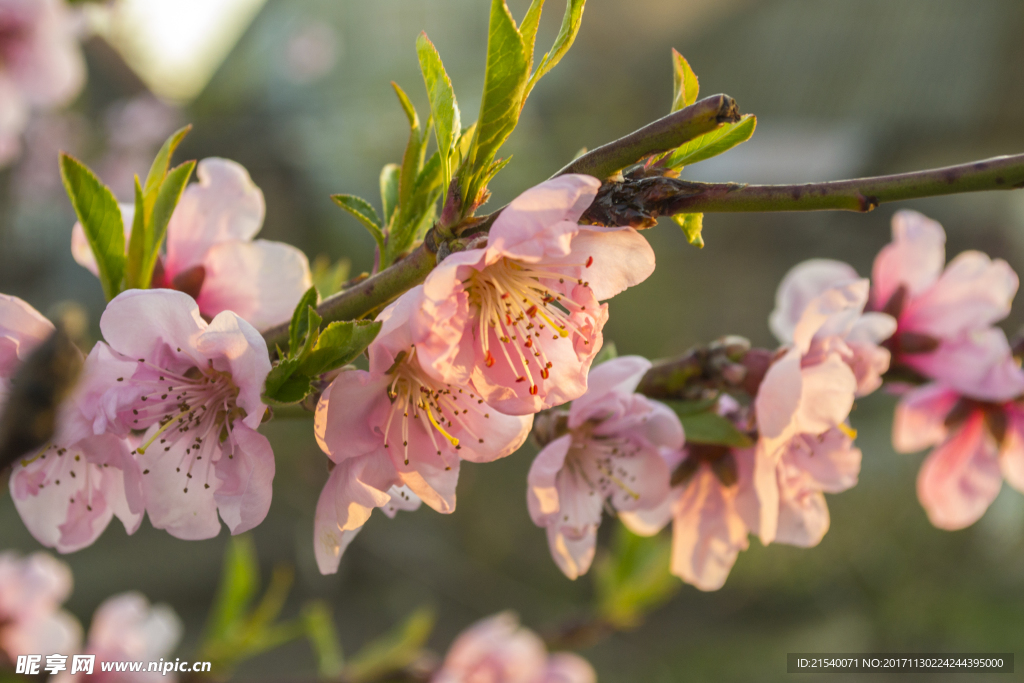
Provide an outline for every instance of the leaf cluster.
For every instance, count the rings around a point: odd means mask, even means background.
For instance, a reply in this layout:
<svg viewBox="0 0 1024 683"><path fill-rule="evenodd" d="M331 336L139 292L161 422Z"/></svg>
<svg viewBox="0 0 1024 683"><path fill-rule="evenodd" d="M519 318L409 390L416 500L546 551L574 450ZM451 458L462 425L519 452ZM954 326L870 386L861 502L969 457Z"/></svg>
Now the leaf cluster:
<svg viewBox="0 0 1024 683"><path fill-rule="evenodd" d="M97 264L100 281L108 301L127 289L149 288L165 237L168 224L195 167L195 161L189 161L170 169L170 158L192 126L186 126L172 135L163 145L152 164L144 184L135 177L135 207L133 223L126 246L124 218L113 192L84 164L67 154L60 154L60 169L62 180Z"/></svg>
<svg viewBox="0 0 1024 683"><path fill-rule="evenodd" d="M289 327L289 344L287 353L278 348L277 355L279 359L272 368L265 382L264 398L268 403L282 405L298 403L314 391L320 376L352 362L363 352L379 333L381 323L372 321L339 321L331 323L321 330L322 317L315 310L320 298L315 286L307 290L294 311Z"/></svg>

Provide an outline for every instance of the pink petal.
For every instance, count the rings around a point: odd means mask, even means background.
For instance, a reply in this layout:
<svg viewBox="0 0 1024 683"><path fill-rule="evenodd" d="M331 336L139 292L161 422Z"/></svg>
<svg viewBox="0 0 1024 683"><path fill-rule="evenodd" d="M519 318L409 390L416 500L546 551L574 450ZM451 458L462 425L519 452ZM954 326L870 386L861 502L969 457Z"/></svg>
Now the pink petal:
<svg viewBox="0 0 1024 683"><path fill-rule="evenodd" d="M127 290L116 297L107 306L100 320L100 328L106 341L114 350L131 358L140 359L144 358L163 366L164 360L173 357L181 358L182 369L205 363L194 351L197 336L207 327L194 300L186 294L171 290L155 289L151 290Z"/></svg>
<svg viewBox="0 0 1024 683"><path fill-rule="evenodd" d="M1006 415L1008 419L1008 428L999 452L999 462L1003 476L1009 484L1019 491L1024 492L1024 412L1014 404L1006 408Z"/></svg>
<svg viewBox="0 0 1024 683"><path fill-rule="evenodd" d="M372 452L383 446L383 436L374 429L377 425L370 417L386 409L388 378L373 375L362 370L348 370L340 373L322 395L315 413L314 431L320 448L336 463ZM332 396L336 395L338 399L332 402Z"/></svg>
<svg viewBox="0 0 1024 683"><path fill-rule="evenodd" d="M390 498L389 502L381 508L387 517L394 519L398 511L414 511L420 508L422 501L413 491L406 486L393 485L388 491Z"/></svg>
<svg viewBox="0 0 1024 683"><path fill-rule="evenodd" d="M589 525L579 528L556 524L552 524L546 527L546 534L550 552L556 564L566 577L573 580L588 572L595 556L596 544L597 525Z"/></svg>
<svg viewBox="0 0 1024 683"><path fill-rule="evenodd" d="M167 530L171 535L184 540L200 540L214 537L219 534L221 526L217 513L217 503L215 497L219 481L214 470L215 454L182 469L181 464L189 462L185 449L192 443L185 439L180 439L170 445L166 451L157 444L138 455L139 464L143 468L142 485L150 522L155 528ZM145 433L145 443L153 438L158 426L154 425ZM227 452L220 452L219 458L227 458Z"/></svg>
<svg viewBox="0 0 1024 683"><path fill-rule="evenodd" d="M472 362L471 349L461 344L469 314L468 305L468 295L460 288L450 296L436 301L423 295L423 286L417 286L402 296L415 297L419 309L409 320L411 334L416 344L417 360L424 371L437 381L460 385L468 384Z"/></svg>
<svg viewBox="0 0 1024 683"><path fill-rule="evenodd" d="M512 201L499 216L490 230L487 249L518 259L535 262L546 256L568 254L571 237L580 229L576 223L593 201L601 184L599 180L590 176L569 174L550 179L528 190Z"/></svg>
<svg viewBox="0 0 1024 683"><path fill-rule="evenodd" d="M543 676L537 683L597 683L596 673L591 665L583 658L573 653L559 652L551 655L548 659L547 666Z"/></svg>
<svg viewBox="0 0 1024 683"><path fill-rule="evenodd" d="M738 473L738 480L735 496L735 509L741 520L751 532L757 534L763 545L767 545L775 539L778 523L780 497L777 471L778 467L777 458L770 455L763 443L759 442L755 448L733 449L732 453L736 460Z"/></svg>
<svg viewBox="0 0 1024 683"><path fill-rule="evenodd" d="M23 300L13 296L0 294L0 378L9 378L15 373L17 364L24 361L35 347L47 338L54 330L53 324Z"/></svg>
<svg viewBox="0 0 1024 683"><path fill-rule="evenodd" d="M837 354L832 354L823 362L801 370L802 386L800 405L796 417L796 433L820 434L845 421L852 408L857 387L856 378L848 366Z"/></svg>
<svg viewBox="0 0 1024 683"><path fill-rule="evenodd" d="M775 307L769 318L769 326L776 337L782 344L791 344L794 340L793 335L797 325L810 302L832 287L845 285L860 279L856 271L846 263L827 259L812 259L797 265L785 275L776 292Z"/></svg>
<svg viewBox="0 0 1024 683"><path fill-rule="evenodd" d="M463 401L456 401L456 405L463 409L463 413L454 418L455 424L449 428L451 434L459 439L461 448L455 454L461 459L478 463L490 462L510 455L518 450L529 436L533 423L533 415L519 416L506 415L491 408L486 404L480 404L478 398L467 391L453 389L453 392L458 392Z"/></svg>
<svg viewBox="0 0 1024 683"><path fill-rule="evenodd" d="M837 287L831 288L809 302L795 328L793 334L794 343L803 353L807 353L813 339L822 339L830 337L844 338L854 329L861 317L869 293L869 282L865 278Z"/></svg>
<svg viewBox="0 0 1024 683"><path fill-rule="evenodd" d="M920 471L917 482L918 497L933 525L944 530L956 530L971 525L981 517L998 494L1002 481L996 443L985 428L983 415L977 411L950 439L931 452Z"/></svg>
<svg viewBox="0 0 1024 683"><path fill-rule="evenodd" d="M273 451L267 438L243 424L235 423L225 447L225 452L216 463L216 474L220 482L216 488L215 498L220 515L233 534L240 534L253 528L264 520L270 507L275 466Z"/></svg>
<svg viewBox="0 0 1024 683"><path fill-rule="evenodd" d="M202 264L205 269L205 277L198 299L199 309L210 318L224 311L233 311L259 330L265 330L277 324L289 321L298 302L312 284L308 260L303 252L288 244L263 240L251 242L232 241L215 244L209 250Z"/></svg>
<svg viewBox="0 0 1024 683"><path fill-rule="evenodd" d="M774 440L785 438L800 405L803 381L800 367L801 359L800 349L792 348L783 356L772 363L758 389L755 399L755 408L759 433L762 438Z"/></svg>
<svg viewBox="0 0 1024 683"><path fill-rule="evenodd" d="M673 517L673 508L678 498L681 494L681 490L677 488L672 490L657 506L649 508L619 512L619 518L626 527L635 534L647 537L655 535L663 529Z"/></svg>
<svg viewBox="0 0 1024 683"><path fill-rule="evenodd" d="M781 499L778 528L775 541L784 544L807 548L818 545L828 530L830 523L829 511L823 494L819 491L812 489L799 489L785 493Z"/></svg>
<svg viewBox="0 0 1024 683"><path fill-rule="evenodd" d="M432 453L410 460L410 465L396 465L402 483L410 489L430 507L439 513L446 514L454 512L456 505L456 487L461 463L457 458L450 464L439 456ZM394 455L391 460L394 464Z"/></svg>
<svg viewBox="0 0 1024 683"><path fill-rule="evenodd" d="M545 269L563 273L570 279L587 281L597 301L606 301L628 288L643 283L655 270L655 254L646 239L633 228L605 228L581 226L578 233L571 240L569 253L564 256L551 257L544 260Z"/></svg>
<svg viewBox="0 0 1024 683"><path fill-rule="evenodd" d="M939 381L972 398L998 402L1012 399L1024 394L1024 374L1014 358L1004 332L998 328L990 328L971 332L952 339L943 340L935 352L920 354L901 354L901 362L928 377Z"/></svg>
<svg viewBox="0 0 1024 683"><path fill-rule="evenodd" d="M215 244L236 240L249 241L258 233L263 223L265 208L263 194L253 182L244 167L233 161L217 158L208 158L199 162L196 172L199 183L191 185L186 189L170 220L167 230L167 253L166 270L171 276L203 263L207 254Z"/></svg>
<svg viewBox="0 0 1024 683"><path fill-rule="evenodd" d="M543 641L533 632L519 626L517 617L512 612L503 612L478 622L458 636L452 644L441 668L431 679L432 683L466 683L470 681L482 683L538 683L545 672L547 656Z"/></svg>
<svg viewBox="0 0 1024 683"><path fill-rule="evenodd" d="M816 437L804 434L794 438L783 457L786 466L804 474L817 489L830 493L838 493L849 489L856 485L860 471L862 456L861 451L853 445L853 440L840 429L832 429Z"/></svg>
<svg viewBox="0 0 1024 683"><path fill-rule="evenodd" d="M1006 317L1019 283L1018 277L1006 262L1000 259L992 260L982 252L968 251L959 255L952 261L934 285L909 302L900 318L901 328L940 337L950 337L975 329L986 327Z"/></svg>
<svg viewBox="0 0 1024 683"><path fill-rule="evenodd" d="M856 397L862 397L874 392L883 385L882 375L889 369L891 358L890 350L871 343L864 343L852 342L847 345L852 353L852 357L845 360L854 374L856 385Z"/></svg>
<svg viewBox="0 0 1024 683"><path fill-rule="evenodd" d="M80 92L85 81L85 64L78 42L76 18L64 4L52 1L35 3L30 17L7 16L8 21L13 21L14 37L6 38L5 70L31 104L39 108L49 108L67 105ZM7 12L17 12L17 7L11 8L8 2Z"/></svg>
<svg viewBox="0 0 1024 683"><path fill-rule="evenodd" d="M893 445L896 452L907 453L919 451L942 442L946 438L947 430L945 419L960 398L956 392L939 384L928 384L913 390L902 397L896 408L893 425Z"/></svg>
<svg viewBox="0 0 1024 683"><path fill-rule="evenodd" d="M877 310L883 309L900 286L905 285L911 297L918 295L929 287L937 280L945 262L945 234L940 224L917 212L904 210L896 213L892 220L893 241L881 250L875 260L872 277L873 286L872 297L872 307Z"/></svg>
<svg viewBox="0 0 1024 683"><path fill-rule="evenodd" d="M740 551L748 547L748 529L734 509L731 498L736 494L724 489L708 468L701 467L687 486L683 494L676 503L673 527L673 540L671 570L673 574L704 591L716 590L722 587Z"/></svg>
<svg viewBox="0 0 1024 683"><path fill-rule="evenodd" d="M574 401L570 409L569 428L576 428L592 418L603 419L609 407L632 395L642 378L652 366L651 361L639 356L622 356L607 361L590 370L587 380L588 388L585 394Z"/></svg>
<svg viewBox="0 0 1024 683"><path fill-rule="evenodd" d="M217 315L211 322L195 339L195 349L205 357L212 360L215 368L222 371L229 371L239 391L236 403L248 413L242 421L254 430L263 420L266 407L262 400L264 383L271 368L266 342L253 326L232 312L227 311Z"/></svg>
<svg viewBox="0 0 1024 683"><path fill-rule="evenodd" d="M88 651L100 655L102 659L141 660L154 661L171 654L183 636L184 627L181 621L172 609L165 605L153 605L140 593L132 591L115 595L105 600L95 611L89 631Z"/></svg>

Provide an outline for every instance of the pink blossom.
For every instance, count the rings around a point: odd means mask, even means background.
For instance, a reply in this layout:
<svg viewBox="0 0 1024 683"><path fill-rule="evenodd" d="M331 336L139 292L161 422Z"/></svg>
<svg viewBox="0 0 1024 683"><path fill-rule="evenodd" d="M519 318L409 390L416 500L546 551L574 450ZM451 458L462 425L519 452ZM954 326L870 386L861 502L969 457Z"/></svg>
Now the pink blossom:
<svg viewBox="0 0 1024 683"><path fill-rule="evenodd" d="M31 110L62 106L69 103L80 91L85 81L85 64L75 36L74 19L62 0L0 0L0 168L20 154L20 135L28 121Z"/></svg>
<svg viewBox="0 0 1024 683"><path fill-rule="evenodd" d="M644 238L631 228L601 228L577 225L577 221L592 202L601 182L584 175L564 175L540 184L519 196L502 212L490 230L486 247L457 252L442 261L424 284L427 299L436 305L465 299L468 314L460 344L458 361L446 369L449 381L469 379L482 398L493 407L510 414L529 414L576 399L586 391L588 370L603 341L602 329L608 317L607 306L598 303L646 279L654 270L654 254Z"/></svg>
<svg viewBox="0 0 1024 683"><path fill-rule="evenodd" d="M915 389L903 396L896 410L893 432L894 447L900 452L916 452L935 445L920 470L917 483L918 497L933 524L941 529L954 530L971 525L981 517L998 494L1004 478L1013 487L1024 492L1024 409L1017 402L985 402L963 397L955 390L938 383L932 383Z"/></svg>
<svg viewBox="0 0 1024 683"><path fill-rule="evenodd" d="M15 552L0 552L0 651L13 661L18 655L77 652L81 638L81 628L76 619L59 607L70 594L72 586L72 575L67 565L42 552L22 558Z"/></svg>
<svg viewBox="0 0 1024 683"><path fill-rule="evenodd" d="M792 344L769 368L757 392L755 405L760 445L769 457L777 459L791 439L799 435L819 436L843 424L848 416L859 388L855 368L871 367L861 375L860 385L865 388L875 385L885 363L861 360L845 339L854 335L859 325L873 330L862 335L867 357L873 356L871 340L884 333L885 319L870 319L865 324L862 313L868 294L867 280L857 280L844 285L831 288L809 301L791 332Z"/></svg>
<svg viewBox="0 0 1024 683"><path fill-rule="evenodd" d="M96 655L96 663L92 674L63 672L55 679L57 683L70 683L74 681L95 681L99 683L129 682L140 683L178 680L174 673L167 676L160 672L103 672L98 662L135 661L154 662L171 654L181 638L183 630L181 621L172 609L165 605L151 606L145 596L136 592L128 592L110 597L101 604L93 614L84 653Z"/></svg>
<svg viewBox="0 0 1024 683"><path fill-rule="evenodd" d="M269 441L256 431L267 410L260 396L270 365L266 344L257 331L233 312L221 312L209 324L203 320L195 301L183 293L169 290L130 290L111 300L99 323L112 358L132 364L109 383L95 402L94 430L125 434L130 430L146 430L135 452L142 474L142 487L151 523L182 539L213 538L220 531L219 514L234 535L249 530L261 522L269 509L275 465Z"/></svg>
<svg viewBox="0 0 1024 683"><path fill-rule="evenodd" d="M520 626L515 614L504 612L478 622L462 633L452 644L442 666L431 679L431 683L596 683L596 674L587 661L571 653L548 654L543 642L535 633Z"/></svg>
<svg viewBox="0 0 1024 683"><path fill-rule="evenodd" d="M443 381L439 367L444 365L457 340L445 335L457 321L446 315L447 324L435 329L432 318L426 314L422 287L413 288L379 315L383 328L369 348L369 372L351 369L340 373L320 398L314 428L320 446L336 466L318 504L316 549L322 568L335 568L342 549L342 533L362 526L374 508L389 504L391 487L404 485L436 511L447 513L455 509L455 490L461 461L488 462L511 454L525 441L532 425L532 416L507 416L488 406L474 390Z"/></svg>
<svg viewBox="0 0 1024 683"><path fill-rule="evenodd" d="M27 303L17 297L0 294L0 412L3 408L9 391L9 382L17 370L20 363L24 362L34 349L47 338L55 330L53 324Z"/></svg>
<svg viewBox="0 0 1024 683"><path fill-rule="evenodd" d="M660 453L661 449L679 450L683 445L684 435L679 419L671 408L633 392L652 363L638 356L627 356L607 361L590 372L588 391L573 403L568 413L569 432L546 445L533 462L528 477L528 503L533 522L546 529L552 557L571 580L587 572L594 557L597 530L606 504L618 512L657 507L669 493L670 470Z"/></svg>
<svg viewBox="0 0 1024 683"><path fill-rule="evenodd" d="M284 243L253 239L262 226L265 210L263 194L240 164L226 159L210 158L200 162L197 168L198 182L187 187L167 227L166 253L154 275L152 286L184 291L196 299L203 316L209 319L224 311L232 311L258 329L263 330L289 319L295 306L312 282L307 258L300 250ZM75 224L72 235L72 253L77 261L96 275L97 267L80 224ZM126 236L130 236L134 207L121 206Z"/></svg>
<svg viewBox="0 0 1024 683"><path fill-rule="evenodd" d="M896 329L896 321L888 314L862 311L867 303L869 285L867 280L859 278L851 267L841 262L814 258L791 269L780 284L776 294L776 307L769 319L770 328L782 344L792 344L806 312L813 306L820 310L802 325L819 324L814 319L823 315L829 316L813 333L810 347L805 354L804 365L809 364L807 357L823 356L834 350L849 365L857 380L857 396L865 396L882 386L881 375L888 370L891 352L879 345L892 336ZM830 290L836 290L826 301L821 298Z"/></svg>

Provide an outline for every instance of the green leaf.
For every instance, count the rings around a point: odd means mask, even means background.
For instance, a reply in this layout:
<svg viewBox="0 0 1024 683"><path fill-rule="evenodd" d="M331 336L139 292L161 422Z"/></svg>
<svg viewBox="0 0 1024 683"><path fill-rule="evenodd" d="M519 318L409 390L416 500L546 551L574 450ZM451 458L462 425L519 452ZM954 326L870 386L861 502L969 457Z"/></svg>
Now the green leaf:
<svg viewBox="0 0 1024 683"><path fill-rule="evenodd" d="M351 260L343 258L332 264L329 257L324 254L320 254L314 260L311 266L311 276L316 289L323 297L328 297L340 291L349 277L351 269Z"/></svg>
<svg viewBox="0 0 1024 683"><path fill-rule="evenodd" d="M595 574L595 585L599 614L618 628L625 629L636 627L642 620L643 614L667 601L682 584L670 574L671 538L659 535L647 538L635 535L619 524L616 531L611 554L598 563Z"/></svg>
<svg viewBox="0 0 1024 683"><path fill-rule="evenodd" d="M402 172L400 167L395 164L388 164L383 167L379 180L384 214L384 226L390 226L394 212L398 205L399 198L400 182Z"/></svg>
<svg viewBox="0 0 1024 683"><path fill-rule="evenodd" d="M256 553L252 538L248 535L230 537L225 554L221 574L221 580L207 626L206 640L219 640L224 638L233 630L237 629L246 616L259 587L259 571Z"/></svg>
<svg viewBox="0 0 1024 683"><path fill-rule="evenodd" d="M173 153L186 135L193 129L190 124L172 134L165 142L156 156L147 175L144 187L144 194L147 198L146 207L146 215L152 208L152 204L160 187L165 180Z"/></svg>
<svg viewBox="0 0 1024 683"><path fill-rule="evenodd" d="M667 402L677 413L684 428L687 442L722 445L740 448L745 448L753 445L752 440L745 434L739 431L730 420L711 411L697 412L680 412L675 404L679 402Z"/></svg>
<svg viewBox="0 0 1024 683"><path fill-rule="evenodd" d="M312 390L309 378L298 372L301 360L297 358L291 358L280 361L272 368L265 382L263 397L265 401L276 404L286 405L296 403L303 400Z"/></svg>
<svg viewBox="0 0 1024 683"><path fill-rule="evenodd" d="M678 224L685 234L690 244L702 249L705 244L702 237L702 229L703 213L690 213L688 214L677 214L672 216L672 220Z"/></svg>
<svg viewBox="0 0 1024 683"><path fill-rule="evenodd" d="M360 321L342 321L331 323L320 334L315 346L299 367L299 372L308 376L313 377L350 363L362 353L376 337L382 327L380 322L364 320Z"/></svg>
<svg viewBox="0 0 1024 683"><path fill-rule="evenodd" d="M699 85L697 77L686 59L677 51L672 49L674 80L674 92L672 108L672 113L696 102L699 91Z"/></svg>
<svg viewBox="0 0 1024 683"><path fill-rule="evenodd" d="M60 155L60 171L64 185L97 263L100 281L108 302L121 292L126 265L124 226L121 212L114 194L83 164L67 154Z"/></svg>
<svg viewBox="0 0 1024 683"><path fill-rule="evenodd" d="M156 262L165 237L168 224L196 165L194 160L182 164L170 171L156 193L151 212L146 221L144 253L145 257L140 275L140 287L149 288Z"/></svg>
<svg viewBox="0 0 1024 683"><path fill-rule="evenodd" d="M382 255L385 251L385 240L381 221L375 210L369 202L353 195L338 194L330 197L340 207L345 210L363 224L373 237Z"/></svg>
<svg viewBox="0 0 1024 683"><path fill-rule="evenodd" d="M686 401L682 400L668 402L677 415L690 415L708 411L714 409L718 401L718 396L708 399Z"/></svg>
<svg viewBox="0 0 1024 683"><path fill-rule="evenodd" d="M330 609L326 602L318 600L304 605L301 618L304 624L307 637L316 655L318 664L318 672L321 678L330 679L337 679L343 668L343 656L339 638L334 623Z"/></svg>
<svg viewBox="0 0 1024 683"><path fill-rule="evenodd" d="M422 607L408 617L405 622L388 633L369 643L356 655L352 658L345 670L345 679L354 683L361 683L383 679L389 673L399 671L416 661L433 629L436 619L433 609Z"/></svg>
<svg viewBox="0 0 1024 683"><path fill-rule="evenodd" d="M289 357L296 358L300 344L305 340L308 329L308 308L316 306L319 302L319 296L317 288L313 286L304 293L293 312L289 327Z"/></svg>
<svg viewBox="0 0 1024 683"><path fill-rule="evenodd" d="M570 49L578 33L581 23L586 0L567 0L567 5L560 30L555 40L552 48L541 60L536 70L530 78L524 97L524 101L536 84L544 75L554 68Z"/></svg>
<svg viewBox="0 0 1024 683"><path fill-rule="evenodd" d="M445 187L449 183L452 175L449 163L450 152L461 129L460 114L453 87L437 50L425 33L421 33L417 40L417 52L426 88L429 98L441 162Z"/></svg>
<svg viewBox="0 0 1024 683"><path fill-rule="evenodd" d="M523 37L519 32L504 0L492 0L484 90L477 127L469 153L471 180L463 190L467 201L472 202L477 189L485 185L478 176L479 172L489 166L502 145L516 127L529 77L529 59Z"/></svg>
<svg viewBox="0 0 1024 683"><path fill-rule="evenodd" d="M297 352L292 352L292 357L304 362L309 356L318 341L320 332L319 327L322 321L322 317L317 312L313 306L307 307L307 321L304 344L301 350Z"/></svg>
<svg viewBox="0 0 1024 683"><path fill-rule="evenodd" d="M530 69L532 69L533 59L537 34L545 0L533 0L520 26L519 30L524 42L525 51Z"/></svg>
<svg viewBox="0 0 1024 683"><path fill-rule="evenodd" d="M145 258L145 202L142 188L137 174L134 178L135 192L135 209L131 234L129 238L125 282L127 289L142 288L142 279L141 275Z"/></svg>
<svg viewBox="0 0 1024 683"><path fill-rule="evenodd" d="M679 169L721 154L746 141L753 135L756 127L756 117L752 115L744 115L737 123L728 123L681 146L671 153L663 163L667 168Z"/></svg>

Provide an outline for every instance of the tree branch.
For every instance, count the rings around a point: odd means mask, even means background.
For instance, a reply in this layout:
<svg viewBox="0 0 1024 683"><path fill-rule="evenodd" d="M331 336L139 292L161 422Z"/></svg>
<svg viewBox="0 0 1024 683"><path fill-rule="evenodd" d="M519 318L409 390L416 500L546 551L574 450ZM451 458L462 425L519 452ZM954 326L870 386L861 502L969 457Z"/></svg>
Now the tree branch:
<svg viewBox="0 0 1024 683"><path fill-rule="evenodd" d="M582 220L600 225L652 227L659 216L690 213L848 210L860 212L870 211L883 203L911 199L980 191L1024 188L1024 155L1013 155L925 171L841 181L792 185L749 185L730 183L700 183L665 177L651 177L606 183Z"/></svg>

